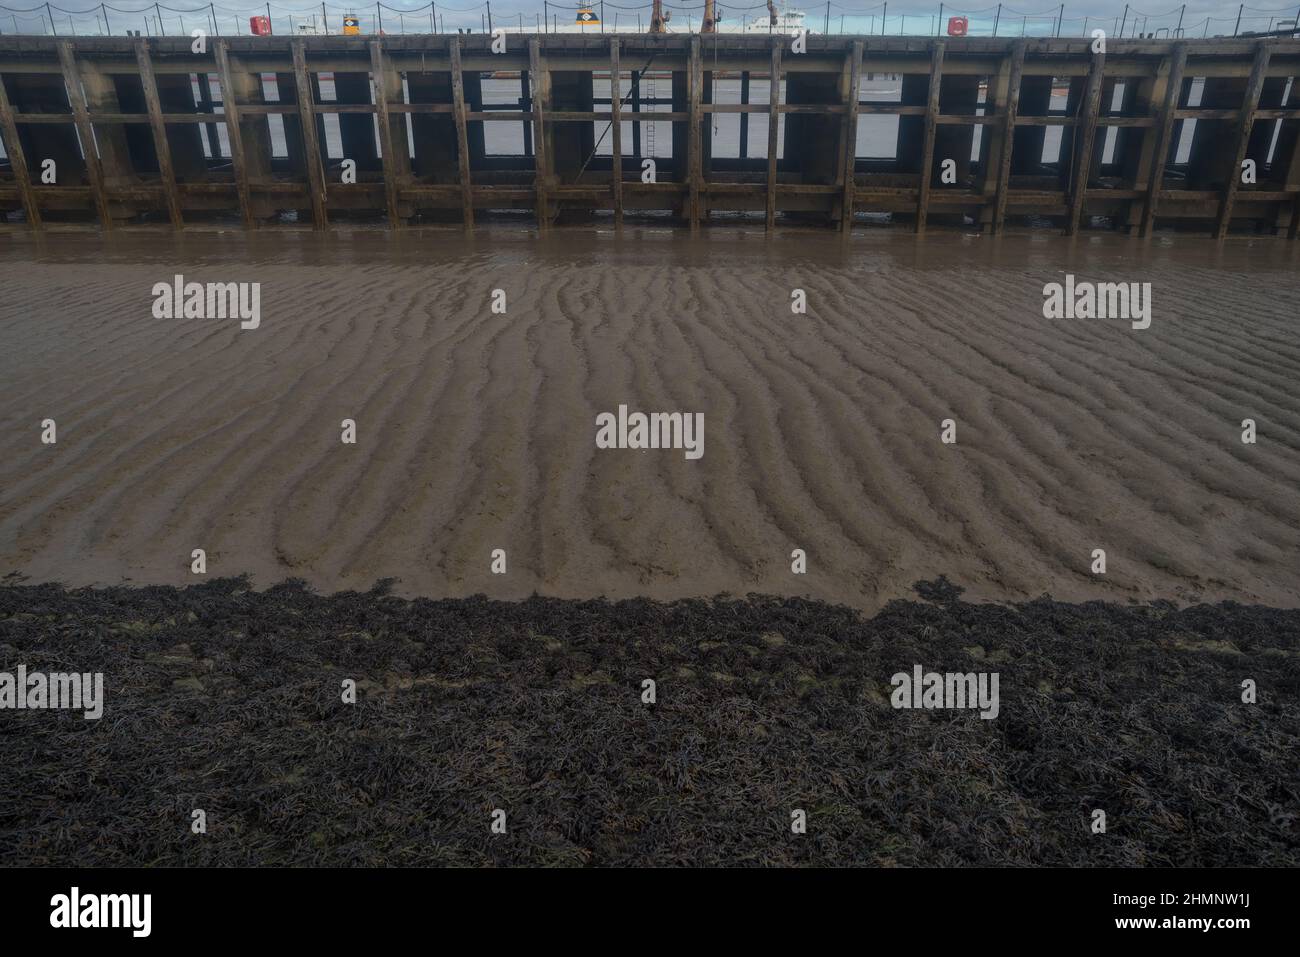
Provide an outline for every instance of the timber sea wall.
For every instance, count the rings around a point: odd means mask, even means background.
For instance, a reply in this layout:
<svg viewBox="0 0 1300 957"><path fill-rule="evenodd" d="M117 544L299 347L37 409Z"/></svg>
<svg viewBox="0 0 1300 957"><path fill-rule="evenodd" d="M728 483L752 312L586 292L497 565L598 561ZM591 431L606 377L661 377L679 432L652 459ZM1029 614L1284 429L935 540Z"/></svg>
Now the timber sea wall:
<svg viewBox="0 0 1300 957"><path fill-rule="evenodd" d="M800 38L714 34L507 35L498 53L489 34L417 36L208 37L199 50L189 37L0 37L0 214L7 230L78 224L106 230L144 223L176 229L213 222L262 229L375 221L396 228L439 223L470 227L504 215L546 226L569 219L656 216L686 228L735 218L771 227L794 221L848 230L856 223L889 222L918 231L947 225L996 232L1012 224L1064 231L1103 228L1144 233L1169 225L1222 237L1231 229L1296 238L1300 207L1300 40L1288 38L1110 39L1101 53L1085 38L947 38L811 35ZM516 123L519 147L511 154L490 150L486 126ZM890 146L860 156L865 123ZM869 93L870 77L898 79Z"/></svg>

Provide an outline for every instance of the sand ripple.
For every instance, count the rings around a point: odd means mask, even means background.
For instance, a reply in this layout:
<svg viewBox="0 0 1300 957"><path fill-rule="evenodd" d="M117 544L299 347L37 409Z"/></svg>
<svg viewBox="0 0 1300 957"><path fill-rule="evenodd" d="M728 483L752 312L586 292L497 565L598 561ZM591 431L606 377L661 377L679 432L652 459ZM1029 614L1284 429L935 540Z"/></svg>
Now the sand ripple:
<svg viewBox="0 0 1300 957"><path fill-rule="evenodd" d="M431 595L684 596L725 591L806 594L870 609L943 572L980 597L1231 599L1300 605L1300 292L1294 244L1183 240L1146 247L1120 239L984 238L858 235L846 244L820 234L599 237L561 232L547 240L485 230L483 235L222 237L12 240L0 256L0 569L75 584L138 581L186 584L191 548L207 549L210 575L250 572L261 586L291 575L332 591L396 576L400 592ZM1043 320L1041 287L1068 272L1097 281L1151 281L1156 306L1152 328L1136 333L1120 320ZM594 417L623 403L634 409L705 413L705 458L692 463L679 452L597 451ZM152 319L149 287L177 272L197 281L261 281L262 328L245 332L233 321ZM489 551L507 548L509 575L490 575ZM39 421L58 420L58 446L39 444ZM358 420L359 444L339 444L341 419ZM809 315L790 314L790 289L808 291ZM1088 573L1092 548L1107 549L1108 575ZM940 444L939 421L957 419L958 445ZM1242 445L1239 422L1258 420L1260 444ZM809 574L791 575L789 552L807 549ZM491 289L507 290L509 314L490 314Z"/></svg>

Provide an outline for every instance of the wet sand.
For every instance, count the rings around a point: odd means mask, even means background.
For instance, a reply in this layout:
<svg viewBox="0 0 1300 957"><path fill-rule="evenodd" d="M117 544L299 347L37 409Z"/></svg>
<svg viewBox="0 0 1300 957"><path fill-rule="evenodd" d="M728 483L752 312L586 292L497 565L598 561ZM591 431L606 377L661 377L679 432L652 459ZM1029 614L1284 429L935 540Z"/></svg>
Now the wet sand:
<svg viewBox="0 0 1300 957"><path fill-rule="evenodd" d="M1300 603L1300 294L1295 243L1179 237L1144 244L1120 238L930 236L922 245L903 233L863 231L846 243L823 232L715 233L554 231L550 238L487 228L468 241L458 233L232 234L5 237L0 260L0 572L80 584L191 583L190 550L207 549L209 577L250 573L259 588L293 576L324 590L362 588L394 576L399 594L659 598L750 592L810 596L872 610L942 572L980 599L1239 600L1293 608ZM1042 287L1072 271L1080 280L1152 283L1152 327L1135 332L1125 320L1044 320ZM705 456L691 462L679 451L597 450L595 417L618 409L703 412ZM261 282L261 328L243 331L236 320L154 319L151 287L178 274L199 282ZM1259 444L1240 442L1242 418L1258 420ZM808 574L791 574L791 549L807 550ZM490 574L492 549L507 550L507 575ZM1107 550L1107 575L1090 574L1092 549ZM940 420L957 420L957 444L940 443ZM343 418L358 422L357 445L339 442ZM790 293L807 291L808 315L791 315ZM57 420L58 444L40 444L44 418ZM492 289L506 290L508 314L491 314Z"/></svg>

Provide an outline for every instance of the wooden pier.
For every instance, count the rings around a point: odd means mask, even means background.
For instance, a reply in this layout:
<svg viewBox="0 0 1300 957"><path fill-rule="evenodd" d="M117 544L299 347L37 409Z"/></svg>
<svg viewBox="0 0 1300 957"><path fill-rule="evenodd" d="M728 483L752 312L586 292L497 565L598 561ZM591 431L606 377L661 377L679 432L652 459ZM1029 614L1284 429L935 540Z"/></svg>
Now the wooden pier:
<svg viewBox="0 0 1300 957"><path fill-rule="evenodd" d="M508 35L505 53L493 53L488 35L212 37L195 53L190 38L0 36L0 214L11 229L78 223L107 230L140 223L175 229L215 223L254 229L380 221L394 228L428 223L473 226L499 214L529 218L541 226L593 217L660 216L689 227L720 220L851 226L892 222L918 231L955 226L996 232L1015 224L1074 231L1104 228L1143 233L1171 226L1223 236L1231 229L1296 237L1300 220L1300 83L1300 39L1108 40L1105 53L1093 53L1092 40L807 36L805 52L794 52L788 35ZM519 124L521 146L511 155L488 152L488 123ZM859 128L871 122L893 139L892 155L859 155ZM714 126L728 114L740 114L738 155L721 155ZM484 76L518 77L509 102L486 102ZM897 90L864 99L864 80L881 75L898 76ZM651 118L673 131L650 158L645 127ZM714 102L715 77L739 82L739 102ZM754 115L781 118L762 136L749 136ZM751 103L751 79L765 88Z"/></svg>

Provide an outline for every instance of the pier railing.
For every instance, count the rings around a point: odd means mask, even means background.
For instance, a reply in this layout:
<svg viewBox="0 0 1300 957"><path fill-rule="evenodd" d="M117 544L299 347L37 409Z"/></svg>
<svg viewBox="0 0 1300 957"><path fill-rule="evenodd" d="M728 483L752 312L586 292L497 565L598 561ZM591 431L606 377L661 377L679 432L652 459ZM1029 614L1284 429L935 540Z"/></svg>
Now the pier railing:
<svg viewBox="0 0 1300 957"><path fill-rule="evenodd" d="M542 0L529 11L493 9L492 0L463 0L395 6L382 0L356 3L268 2L234 5L213 0L120 0L68 7L52 0L21 0L0 4L0 35L101 36L141 31L145 36L188 35L197 27L216 35L237 36L251 32L250 12L264 30L278 34L362 34L385 35L492 32L495 28L518 32L600 34L643 32L652 24L652 0ZM1240 3L1194 8L1190 15L1185 2L1151 12L1129 3L1102 16L1085 4L1081 10L1066 3L1028 3L1029 11L1001 1L971 8L939 1L929 8L913 2L818 0L783 7L774 25L764 2L739 0L713 3L713 13L721 32L788 33L796 22L813 33L868 36L1087 37L1097 28L1112 38L1207 38L1297 31L1298 5L1259 8ZM700 32L706 3L674 0L663 5L674 17L665 29L672 34Z"/></svg>

